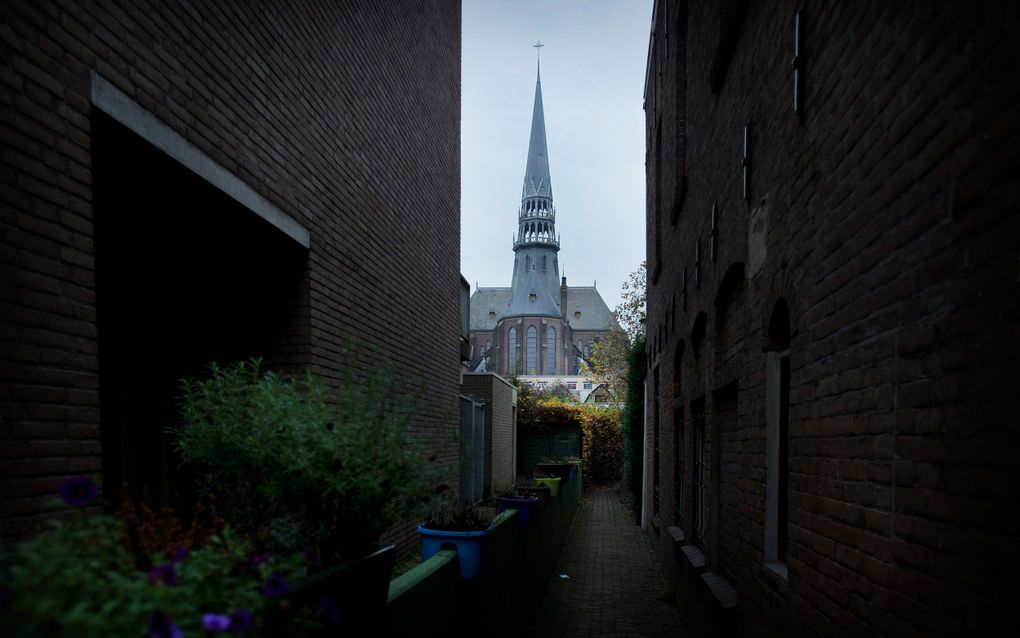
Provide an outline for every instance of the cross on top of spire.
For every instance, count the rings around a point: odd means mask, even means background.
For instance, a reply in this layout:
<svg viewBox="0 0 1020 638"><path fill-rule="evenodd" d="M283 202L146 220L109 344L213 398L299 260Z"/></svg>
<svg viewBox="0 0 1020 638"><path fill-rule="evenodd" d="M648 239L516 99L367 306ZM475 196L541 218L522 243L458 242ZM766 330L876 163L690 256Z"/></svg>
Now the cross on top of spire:
<svg viewBox="0 0 1020 638"><path fill-rule="evenodd" d="M533 44L533 48L536 48L537 58L537 62L540 69L540 52L541 48L546 45L542 44L540 40L534 45Z"/></svg>

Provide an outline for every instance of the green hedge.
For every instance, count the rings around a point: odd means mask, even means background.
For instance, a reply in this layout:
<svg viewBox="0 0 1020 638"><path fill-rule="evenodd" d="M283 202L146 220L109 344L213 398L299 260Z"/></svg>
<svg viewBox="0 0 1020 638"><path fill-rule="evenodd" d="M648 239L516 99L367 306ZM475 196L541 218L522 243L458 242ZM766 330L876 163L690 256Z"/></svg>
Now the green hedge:
<svg viewBox="0 0 1020 638"><path fill-rule="evenodd" d="M644 410L644 384L647 376L646 361L646 344L643 336L639 336L632 347L628 356L627 396L622 415L623 463L623 493L628 495L632 506L636 509L641 500L642 446Z"/></svg>
<svg viewBox="0 0 1020 638"><path fill-rule="evenodd" d="M531 407L532 412L527 420L531 428L539 428L575 424L581 428L581 447L583 466L587 477L594 482L615 482L620 480L623 463L623 440L621 432L620 409L562 402L555 399L551 399Z"/></svg>

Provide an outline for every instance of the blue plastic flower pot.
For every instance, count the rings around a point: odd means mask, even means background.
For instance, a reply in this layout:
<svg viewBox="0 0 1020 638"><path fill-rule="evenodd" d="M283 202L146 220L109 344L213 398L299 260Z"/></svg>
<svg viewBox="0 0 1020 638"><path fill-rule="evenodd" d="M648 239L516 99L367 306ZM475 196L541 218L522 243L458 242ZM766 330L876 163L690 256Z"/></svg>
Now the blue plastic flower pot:
<svg viewBox="0 0 1020 638"><path fill-rule="evenodd" d="M422 555L422 561L427 560L437 553L445 546L453 546L457 550L461 579L474 579L480 575L488 536L491 532L491 527L481 531L451 531L435 530L419 525L417 529L421 533Z"/></svg>
<svg viewBox="0 0 1020 638"><path fill-rule="evenodd" d="M531 523L534 516L535 509L539 502L538 496L506 497L495 496L495 499L498 504L497 509L497 514L501 513L509 509L515 509L518 513L519 528L527 528Z"/></svg>

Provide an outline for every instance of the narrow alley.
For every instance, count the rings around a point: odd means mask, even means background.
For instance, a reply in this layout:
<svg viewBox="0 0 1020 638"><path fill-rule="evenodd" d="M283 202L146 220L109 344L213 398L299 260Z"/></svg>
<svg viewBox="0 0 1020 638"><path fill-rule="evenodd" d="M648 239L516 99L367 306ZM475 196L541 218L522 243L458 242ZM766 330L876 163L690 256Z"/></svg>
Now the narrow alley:
<svg viewBox="0 0 1020 638"><path fill-rule="evenodd" d="M680 617L670 588L663 576L646 533L633 523L630 514L622 504L617 487L595 487L584 496L573 523L555 572L550 581L533 634L537 636L561 638L574 637L650 637L683 635Z"/></svg>

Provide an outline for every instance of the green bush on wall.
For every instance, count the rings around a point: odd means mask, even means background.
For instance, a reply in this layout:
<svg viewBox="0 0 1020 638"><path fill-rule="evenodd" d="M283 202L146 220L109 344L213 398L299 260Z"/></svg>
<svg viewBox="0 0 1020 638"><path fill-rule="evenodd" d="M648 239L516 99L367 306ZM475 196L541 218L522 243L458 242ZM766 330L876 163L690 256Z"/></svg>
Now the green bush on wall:
<svg viewBox="0 0 1020 638"><path fill-rule="evenodd" d="M623 461L623 439L621 430L620 409L600 409L584 406L579 415L582 434L582 458L587 478L595 482L615 482L620 480Z"/></svg>
<svg viewBox="0 0 1020 638"><path fill-rule="evenodd" d="M628 496L632 504L640 503L642 442L644 411L644 385L647 374L646 365L646 353L644 337L639 335L628 355L627 394L626 402L622 414L623 464L623 493Z"/></svg>
<svg viewBox="0 0 1020 638"><path fill-rule="evenodd" d="M577 425L581 432L581 444L582 460L586 478L596 482L614 482L620 480L623 457L623 441L620 428L620 410L615 408L607 408L581 404L565 403L553 399L534 406L527 422L529 426L539 428L558 425Z"/></svg>

